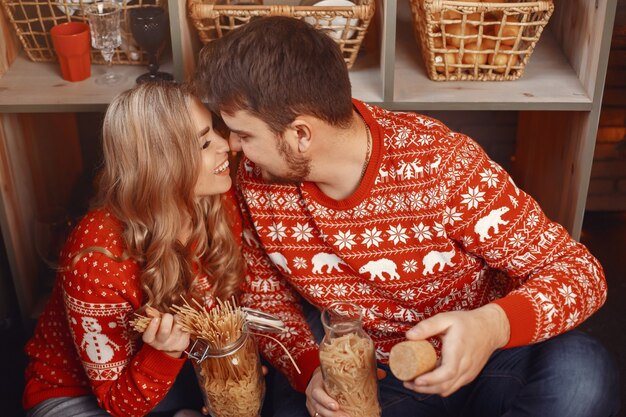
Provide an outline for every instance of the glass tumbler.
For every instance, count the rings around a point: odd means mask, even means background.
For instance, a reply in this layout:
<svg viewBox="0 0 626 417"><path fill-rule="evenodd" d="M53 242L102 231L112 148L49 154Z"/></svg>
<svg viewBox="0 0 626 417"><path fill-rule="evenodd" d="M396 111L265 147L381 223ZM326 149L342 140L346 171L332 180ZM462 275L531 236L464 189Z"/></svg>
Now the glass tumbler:
<svg viewBox="0 0 626 417"><path fill-rule="evenodd" d="M325 335L320 345L319 352L322 375L327 393L339 403L341 409L352 417L380 417L381 411L379 403L375 353L374 345L372 340L362 327L362 310L354 304L346 302L333 302L322 313L322 319Z"/></svg>
<svg viewBox="0 0 626 417"><path fill-rule="evenodd" d="M189 356L192 360L204 399L205 405L212 417L259 417L265 394L265 382L262 372L260 358L255 340L245 326L240 337L231 344L219 349L212 349L207 342L201 339L196 340L190 350Z"/></svg>

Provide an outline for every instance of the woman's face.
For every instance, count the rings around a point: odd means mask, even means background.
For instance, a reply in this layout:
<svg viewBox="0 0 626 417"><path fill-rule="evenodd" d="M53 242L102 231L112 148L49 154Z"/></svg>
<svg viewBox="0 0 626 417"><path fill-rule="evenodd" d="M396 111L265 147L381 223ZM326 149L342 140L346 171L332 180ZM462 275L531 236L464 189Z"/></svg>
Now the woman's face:
<svg viewBox="0 0 626 417"><path fill-rule="evenodd" d="M212 113L198 100L194 98L190 109L192 119L195 123L198 136L198 150L201 154L201 159L200 170L195 188L195 195L199 197L224 193L231 188L232 182L230 175L228 156L229 156L229 148L228 143L214 128L212 120Z"/></svg>

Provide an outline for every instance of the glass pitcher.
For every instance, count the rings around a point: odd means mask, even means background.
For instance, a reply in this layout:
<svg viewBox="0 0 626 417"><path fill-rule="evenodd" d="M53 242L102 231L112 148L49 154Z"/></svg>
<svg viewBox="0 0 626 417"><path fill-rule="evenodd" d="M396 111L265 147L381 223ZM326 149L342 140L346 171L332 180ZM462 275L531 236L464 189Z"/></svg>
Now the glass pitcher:
<svg viewBox="0 0 626 417"><path fill-rule="evenodd" d="M354 304L346 302L333 302L322 313L322 322L325 334L319 349L321 367L325 388L328 394L337 401L341 409L353 417L379 417L381 413L378 397L378 387L374 344L372 340L362 327L362 309Z"/></svg>

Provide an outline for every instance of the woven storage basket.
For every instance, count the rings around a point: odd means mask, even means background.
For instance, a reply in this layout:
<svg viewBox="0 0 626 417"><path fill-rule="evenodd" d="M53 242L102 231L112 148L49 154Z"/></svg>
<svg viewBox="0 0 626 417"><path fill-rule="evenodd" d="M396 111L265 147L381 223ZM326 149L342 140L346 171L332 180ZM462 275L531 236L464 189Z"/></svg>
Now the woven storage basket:
<svg viewBox="0 0 626 417"><path fill-rule="evenodd" d="M215 4L209 0L188 0L188 12L199 35L200 40L205 44L221 37L228 32L247 23L253 18L280 15L306 20L315 27L329 34L340 47L348 68L352 67L356 59L357 55L375 11L375 0L352 0L357 4L348 7L326 6L309 6L269 5L255 4L251 5Z"/></svg>
<svg viewBox="0 0 626 417"><path fill-rule="evenodd" d="M83 6L93 2L92 0L0 0L21 42L25 52L32 61L40 62L55 61L56 57L49 32L54 25L71 21L88 22L82 11ZM130 0L117 2L123 4L122 39L122 46L116 49L112 60L113 64L138 64L145 65L147 61L147 54L138 47L134 41L128 25L127 10L145 5L157 5L166 6L166 0ZM99 50L92 49L91 53L92 63L101 64L105 63Z"/></svg>
<svg viewBox="0 0 626 417"><path fill-rule="evenodd" d="M508 0L508 2L480 2L437 0L410 0L415 34L421 49L429 78L436 81L453 80L472 80L491 81L514 80L521 77L538 40L554 9L552 0L537 1L519 0Z"/></svg>

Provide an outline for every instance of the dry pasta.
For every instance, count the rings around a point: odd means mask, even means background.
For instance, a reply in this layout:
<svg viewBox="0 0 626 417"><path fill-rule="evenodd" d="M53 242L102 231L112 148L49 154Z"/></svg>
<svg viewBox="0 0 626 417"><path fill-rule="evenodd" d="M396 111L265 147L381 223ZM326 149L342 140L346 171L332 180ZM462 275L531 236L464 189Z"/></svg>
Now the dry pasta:
<svg viewBox="0 0 626 417"><path fill-rule="evenodd" d="M135 318L130 321L131 327L136 331L140 333L144 332L154 317L161 317L161 313L157 310L149 306L146 306L145 309L147 316L142 315L137 313L134 314Z"/></svg>
<svg viewBox="0 0 626 417"><path fill-rule="evenodd" d="M205 398L205 402L213 417L256 417L260 412L265 392L265 386L255 342L245 331L245 314L235 304L218 300L218 307L208 311L198 304L196 309L187 304L183 306L173 306L172 311L176 313L179 321L186 330L190 332L192 338L206 343L208 353L206 359L193 363Z"/></svg>
<svg viewBox="0 0 626 417"><path fill-rule="evenodd" d="M320 346L320 358L324 379L325 388L329 395L337 400L342 410L352 417L380 417L380 409L378 401L378 391L376 375L376 366L374 358L374 346L372 340L361 337L354 333L330 339Z"/></svg>
<svg viewBox="0 0 626 417"><path fill-rule="evenodd" d="M257 417L260 412L265 393L265 384L254 339L245 332L246 315L234 302L224 302L219 299L217 308L208 310L194 300L195 308L186 302L183 306L171 306L172 312L177 315L177 320L202 350L206 347L206 357L193 363L204 397L205 403L213 417ZM148 316L136 314L130 325L138 332L144 332L153 317L158 316L159 312L149 307L145 309Z"/></svg>
<svg viewBox="0 0 626 417"><path fill-rule="evenodd" d="M254 343L250 337L234 355L220 358L208 358L195 366L199 381L206 399L206 403L214 417L255 417L259 415L265 392L265 387L258 368L258 358Z"/></svg>
<svg viewBox="0 0 626 417"><path fill-rule="evenodd" d="M152 318L140 315L136 315L136 317L130 321L130 324L132 328L136 331L140 333L144 332L148 326Z"/></svg>

